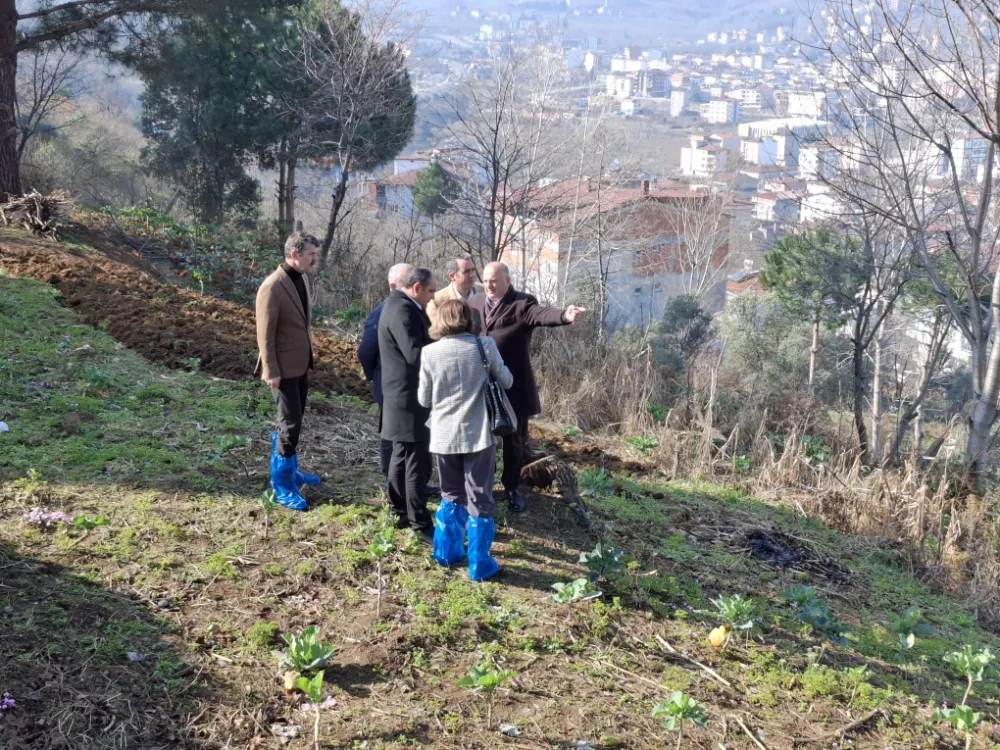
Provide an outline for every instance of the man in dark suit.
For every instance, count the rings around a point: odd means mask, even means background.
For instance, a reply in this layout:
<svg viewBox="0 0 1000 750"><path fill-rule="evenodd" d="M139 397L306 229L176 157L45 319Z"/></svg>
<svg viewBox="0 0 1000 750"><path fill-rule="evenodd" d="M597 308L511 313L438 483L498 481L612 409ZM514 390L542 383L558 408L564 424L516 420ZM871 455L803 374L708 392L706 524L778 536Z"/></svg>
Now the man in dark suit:
<svg viewBox="0 0 1000 750"><path fill-rule="evenodd" d="M419 403L418 394L421 349L431 342L429 334L430 322L425 311L436 290L436 283L431 271L424 268L413 268L407 273L398 289L392 291L384 303L378 326L378 336L383 406L380 437L393 443L388 469L388 495L399 528L408 526L421 534L430 543L433 537L433 523L427 508L426 490L431 471L429 444L430 434L427 424L430 411Z"/></svg>
<svg viewBox="0 0 1000 750"><path fill-rule="evenodd" d="M372 390L373 398L379 407L379 422L381 427L383 399L381 379L381 363L379 355L378 330L379 322L384 305L384 300L366 318L363 334L358 350L358 358L364 371L366 379L372 382ZM400 263L392 266L388 272L388 284L390 293L398 287L413 266L407 263ZM392 449L392 442L382 438L379 449L380 465L383 476L387 476Z"/></svg>
<svg viewBox="0 0 1000 750"><path fill-rule="evenodd" d="M533 296L515 290L511 285L509 269L504 263L494 262L487 265L482 276L486 294L473 296L469 301L473 314L476 335L487 335L495 340L502 359L513 375L514 381L507 394L518 421L518 431L504 440L503 450L504 466L502 480L512 511L519 512L525 511L525 501L519 490L520 472L527 444L529 418L542 412L530 358L531 341L534 328L541 326L553 327L575 323L586 310L572 305L564 309L540 306Z"/></svg>

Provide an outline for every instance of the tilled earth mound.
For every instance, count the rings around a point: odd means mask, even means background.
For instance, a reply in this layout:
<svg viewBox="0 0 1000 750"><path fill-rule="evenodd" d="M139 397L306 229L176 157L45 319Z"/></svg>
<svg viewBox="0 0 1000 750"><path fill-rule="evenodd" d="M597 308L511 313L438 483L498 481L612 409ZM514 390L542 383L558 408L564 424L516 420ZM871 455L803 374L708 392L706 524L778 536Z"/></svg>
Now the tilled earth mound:
<svg viewBox="0 0 1000 750"><path fill-rule="evenodd" d="M13 275L37 279L57 286L63 298L86 322L104 329L118 341L152 361L174 368L185 368L196 357L201 371L230 380L251 377L257 354L254 312L230 302L160 281L154 268L129 248L120 244L110 249L106 236L94 244L100 252L47 240L3 234L0 238L0 267ZM314 335L316 366L311 376L311 386L321 391L351 394L370 401L370 390L357 365L355 344L318 331Z"/></svg>

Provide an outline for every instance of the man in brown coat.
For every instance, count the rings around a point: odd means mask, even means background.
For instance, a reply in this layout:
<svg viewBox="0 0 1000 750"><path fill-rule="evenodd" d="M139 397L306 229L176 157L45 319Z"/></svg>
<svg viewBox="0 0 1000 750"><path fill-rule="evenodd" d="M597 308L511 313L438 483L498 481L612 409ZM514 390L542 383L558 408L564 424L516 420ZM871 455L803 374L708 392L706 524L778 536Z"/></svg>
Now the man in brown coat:
<svg viewBox="0 0 1000 750"><path fill-rule="evenodd" d="M320 477L299 472L297 451L308 390L308 371L314 365L311 338L311 293L307 275L317 260L319 241L311 235L297 232L288 237L284 249L285 261L261 285L256 296L256 322L259 356L255 372L273 390L277 403L277 430L272 433L271 484L277 502L294 510L306 510L307 504L297 488L304 484L320 484Z"/></svg>
<svg viewBox="0 0 1000 750"><path fill-rule="evenodd" d="M436 293L427 307L427 314L432 324L431 337L436 339L434 325L437 321L437 311L446 301L454 299L470 302L471 298L476 295L482 295L483 291L482 285L476 282L477 274L474 262L470 255L466 254L447 261L446 271L450 284Z"/></svg>
<svg viewBox="0 0 1000 750"><path fill-rule="evenodd" d="M502 480L512 511L521 512L525 509L525 501L519 490L520 471L527 444L529 418L542 412L530 358L531 340L534 328L541 326L553 327L575 323L586 309L570 305L564 309L540 306L533 296L515 290L511 285L509 269L501 262L492 262L485 267L483 277L485 294L472 297L469 302L472 309L476 335L487 335L495 340L501 357L513 375L513 384L507 393L518 422L518 432L504 439L503 451L504 465Z"/></svg>

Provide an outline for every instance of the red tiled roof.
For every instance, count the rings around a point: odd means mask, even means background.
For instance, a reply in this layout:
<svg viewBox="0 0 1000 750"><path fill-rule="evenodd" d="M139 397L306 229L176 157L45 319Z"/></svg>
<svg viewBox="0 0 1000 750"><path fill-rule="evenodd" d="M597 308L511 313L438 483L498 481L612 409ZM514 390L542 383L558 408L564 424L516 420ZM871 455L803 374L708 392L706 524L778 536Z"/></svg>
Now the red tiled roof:
<svg viewBox="0 0 1000 750"><path fill-rule="evenodd" d="M728 280L726 284L726 292L729 294L737 294L749 291L758 294L764 294L766 291L760 282L759 275L754 274L747 278L739 281Z"/></svg>
<svg viewBox="0 0 1000 750"><path fill-rule="evenodd" d="M419 173L424 170L413 169L394 175L382 179L377 181L378 185L389 187L413 187Z"/></svg>
<svg viewBox="0 0 1000 750"><path fill-rule="evenodd" d="M770 192L758 193L753 196L753 199L758 202L765 201L798 200L798 196L791 192L783 191L781 192Z"/></svg>
<svg viewBox="0 0 1000 750"><path fill-rule="evenodd" d="M556 229L572 220L574 208L577 221L586 221L594 216L646 201L652 202L665 202L689 200L707 200L710 194L675 187L677 183L669 182L670 187L662 189L650 188L646 193L640 188L610 187L599 183L598 179L570 178L549 185L528 196L526 213L538 219L541 224L551 229ZM511 214L521 214L520 206L514 206Z"/></svg>

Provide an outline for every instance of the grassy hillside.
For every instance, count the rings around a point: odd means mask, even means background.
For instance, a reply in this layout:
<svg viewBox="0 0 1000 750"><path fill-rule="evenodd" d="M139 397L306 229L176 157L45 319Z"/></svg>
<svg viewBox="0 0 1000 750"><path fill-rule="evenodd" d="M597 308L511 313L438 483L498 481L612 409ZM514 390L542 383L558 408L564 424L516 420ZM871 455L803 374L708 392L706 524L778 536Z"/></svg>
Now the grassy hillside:
<svg viewBox="0 0 1000 750"><path fill-rule="evenodd" d="M56 288L39 281L0 275L0 417L11 430L0 434L0 694L8 692L17 706L0 712L0 748L309 748L315 715L300 692L282 688L281 636L314 624L336 652L324 671L327 702L320 713L319 746L326 748L387 748L409 745L437 748L789 748L794 747L959 748L966 739L931 716L940 703L959 704L967 686L944 659L964 645L997 649L997 637L977 624L974 613L930 591L908 572L904 556L884 542L832 533L798 514L714 484L670 483L581 463L573 468L603 544L624 554L598 583L602 596L562 604L551 599L552 585L588 577L580 556L598 543L558 494L532 494L524 516L499 515L497 554L506 571L500 583L472 585L462 569L440 569L410 533L391 529L380 487L373 419L359 399L322 393L307 421L302 463L325 477L304 515L271 508L264 501L269 395L257 384L152 364L60 305ZM753 631L735 633L725 650L706 640L720 620L713 600L737 594L752 600ZM704 727L684 721L680 736L651 713L679 690L700 703L708 718ZM987 670L968 703L991 718L977 728L972 747L995 747L996 673ZM917 634L913 648L902 648L890 615L918 605L933 632ZM492 695L457 684L475 666L510 675ZM79 523L34 527L22 517L36 506L60 512ZM796 605L783 596L794 587L812 587L813 603ZM9 236L0 259L11 257Z"/></svg>

